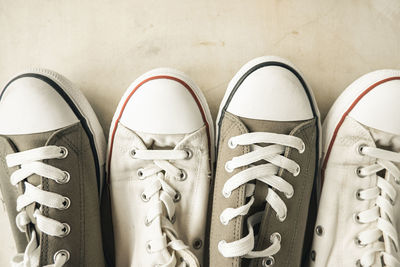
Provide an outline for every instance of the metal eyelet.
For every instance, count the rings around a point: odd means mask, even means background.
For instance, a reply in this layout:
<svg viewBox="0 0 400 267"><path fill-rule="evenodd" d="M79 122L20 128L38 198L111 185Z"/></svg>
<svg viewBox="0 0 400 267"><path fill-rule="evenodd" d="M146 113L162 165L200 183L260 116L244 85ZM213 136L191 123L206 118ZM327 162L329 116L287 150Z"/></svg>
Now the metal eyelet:
<svg viewBox="0 0 400 267"><path fill-rule="evenodd" d="M233 142L233 140L231 137L228 141L228 147L232 149L234 149L238 146Z"/></svg>
<svg viewBox="0 0 400 267"><path fill-rule="evenodd" d="M60 184L65 184L69 182L70 180L70 174L66 171L62 172L64 173L64 177L61 179L60 180L56 180L57 183Z"/></svg>
<svg viewBox="0 0 400 267"><path fill-rule="evenodd" d="M353 214L353 219L355 223L362 224L361 220L360 222L360 217L358 213L354 213L356 214Z"/></svg>
<svg viewBox="0 0 400 267"><path fill-rule="evenodd" d="M301 147L299 151L300 154L303 154L306 148L305 144L306 143L302 142Z"/></svg>
<svg viewBox="0 0 400 267"><path fill-rule="evenodd" d="M359 189L357 190L355 196L356 194L356 199L361 201L365 200L361 198L361 193L363 190L364 189Z"/></svg>
<svg viewBox="0 0 400 267"><path fill-rule="evenodd" d="M61 210L64 210L69 208L71 203L70 199L68 197L64 197L64 201L62 203L63 206L59 209Z"/></svg>
<svg viewBox="0 0 400 267"><path fill-rule="evenodd" d="M270 256L267 257L262 260L262 266L265 267L273 266L275 264L275 260L274 257Z"/></svg>
<svg viewBox="0 0 400 267"><path fill-rule="evenodd" d="M55 253L53 257L53 261L56 262L58 257L62 256L66 257L66 263L70 258L70 252L68 250L62 249L60 250L59 250Z"/></svg>
<svg viewBox="0 0 400 267"><path fill-rule="evenodd" d="M187 173L182 169L181 169L179 174L178 175L177 180L179 181L183 181L187 179Z"/></svg>
<svg viewBox="0 0 400 267"><path fill-rule="evenodd" d="M150 241L148 241L146 245L146 251L149 253L153 252L151 251L152 247L150 243Z"/></svg>
<svg viewBox="0 0 400 267"><path fill-rule="evenodd" d="M356 237L354 240L355 244L359 247L364 247L367 245L360 242L362 241L360 240L359 237Z"/></svg>
<svg viewBox="0 0 400 267"><path fill-rule="evenodd" d="M143 174L144 176L143 169L141 168L137 170L137 176L140 178L138 179L143 179Z"/></svg>
<svg viewBox="0 0 400 267"><path fill-rule="evenodd" d="M145 193L144 192L141 194L141 198L144 202L148 202L149 200L149 199Z"/></svg>
<svg viewBox="0 0 400 267"><path fill-rule="evenodd" d="M171 217L170 221L173 225L176 221L176 214L174 214L172 218Z"/></svg>
<svg viewBox="0 0 400 267"><path fill-rule="evenodd" d="M144 221L145 226L147 226L147 227L151 225L151 221L149 221L147 217L146 217Z"/></svg>
<svg viewBox="0 0 400 267"><path fill-rule="evenodd" d="M180 192L177 191L174 196L173 201L175 202L179 202L181 200L181 196Z"/></svg>
<svg viewBox="0 0 400 267"><path fill-rule="evenodd" d="M291 199L294 195L294 189L292 193L285 193L285 195L287 199Z"/></svg>
<svg viewBox="0 0 400 267"><path fill-rule="evenodd" d="M293 173L294 178L295 177L299 175L301 170L300 166L297 166L295 170L295 173Z"/></svg>
<svg viewBox="0 0 400 267"><path fill-rule="evenodd" d="M356 175L360 178L364 178L367 176L365 175L360 174L362 173L363 166L362 168L362 166L358 166L360 167L357 167L355 171Z"/></svg>
<svg viewBox="0 0 400 267"><path fill-rule="evenodd" d="M224 225L228 225L229 221L225 219L226 218L222 216L222 213L219 218L221 223Z"/></svg>
<svg viewBox="0 0 400 267"><path fill-rule="evenodd" d="M63 223L63 227L62 232L63 232L60 236L60 237L64 237L68 235L69 234L71 229L70 230L70 226L66 223Z"/></svg>
<svg viewBox="0 0 400 267"><path fill-rule="evenodd" d="M184 159L188 160L192 158L193 154L192 150L188 148L185 148L184 150L187 154L186 158Z"/></svg>
<svg viewBox="0 0 400 267"><path fill-rule="evenodd" d="M132 151L131 149L129 153L132 158L135 158L136 152L135 148L134 150L133 148Z"/></svg>
<svg viewBox="0 0 400 267"><path fill-rule="evenodd" d="M63 146L58 147L60 148L60 155L59 159L63 159L67 157L68 155L68 149Z"/></svg>
<svg viewBox="0 0 400 267"><path fill-rule="evenodd" d="M231 166L229 166L230 164L229 165L230 161L229 161L227 162L226 162L225 166L225 170L230 173L234 172L233 171L233 169L229 167Z"/></svg>
<svg viewBox="0 0 400 267"><path fill-rule="evenodd" d="M274 232L276 233L271 234L270 238L270 242L273 243L275 236L277 238L280 243L281 241L281 236L278 232Z"/></svg>
<svg viewBox="0 0 400 267"><path fill-rule="evenodd" d="M322 226L320 225L318 225L315 230L315 231L318 236L322 236L324 231Z"/></svg>
<svg viewBox="0 0 400 267"><path fill-rule="evenodd" d="M197 250L201 248L203 244L202 240L198 238L194 240L193 243L193 248Z"/></svg>
<svg viewBox="0 0 400 267"><path fill-rule="evenodd" d="M310 256L312 261L315 261L316 257L316 251L314 250L312 250Z"/></svg>
<svg viewBox="0 0 400 267"><path fill-rule="evenodd" d="M366 155L362 152L365 147L367 147L367 145L365 144L361 144L357 147L357 151L360 155L364 156Z"/></svg>
<svg viewBox="0 0 400 267"><path fill-rule="evenodd" d="M283 215L285 216L281 217L277 214L276 213L276 218L281 222L285 221L285 220L287 216L288 215Z"/></svg>

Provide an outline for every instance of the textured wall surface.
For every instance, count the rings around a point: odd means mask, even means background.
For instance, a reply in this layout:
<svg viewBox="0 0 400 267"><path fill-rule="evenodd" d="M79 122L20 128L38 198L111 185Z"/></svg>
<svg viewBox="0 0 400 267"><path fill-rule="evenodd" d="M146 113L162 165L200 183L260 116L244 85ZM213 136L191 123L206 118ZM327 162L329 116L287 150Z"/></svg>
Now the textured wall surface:
<svg viewBox="0 0 400 267"><path fill-rule="evenodd" d="M142 73L155 67L165 66L177 68L189 74L205 93L214 118L228 82L242 64L255 57L262 55L277 55L288 58L302 71L315 93L322 115L325 116L334 100L346 86L361 75L373 70L385 68L400 68L400 2L396 0L246 0L174 0L164 1L148 0L144 1L128 0L111 1L45 0L26 1L20 0L0 0L0 84L4 85L13 74L31 66L38 66L53 69L63 74L80 87L97 113L106 134L118 101L131 82ZM13 252L13 247L7 219L0 203L0 266L6 266Z"/></svg>

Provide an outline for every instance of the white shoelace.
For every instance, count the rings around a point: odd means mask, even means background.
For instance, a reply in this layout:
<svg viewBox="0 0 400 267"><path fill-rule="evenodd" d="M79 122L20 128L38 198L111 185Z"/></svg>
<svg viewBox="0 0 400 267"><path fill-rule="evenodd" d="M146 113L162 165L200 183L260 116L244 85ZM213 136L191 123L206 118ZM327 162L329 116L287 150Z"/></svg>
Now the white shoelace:
<svg viewBox="0 0 400 267"><path fill-rule="evenodd" d="M225 182L222 193L225 198L229 198L232 191L245 184L246 198L251 198L246 204L237 208L228 208L223 211L220 216L221 223L227 225L230 221L238 216L243 216L247 214L254 202L255 185L250 181L257 180L263 182L269 186L266 200L275 212L278 220L285 221L287 214L287 208L285 203L273 189L282 192L288 199L292 197L294 193L292 185L277 175L280 167L284 169L296 176L300 173L300 166L292 160L282 155L287 147L295 148L302 154L305 149L305 143L298 137L281 134L258 132L253 133L248 133L229 139L228 144L232 150L238 145L246 146L251 145L251 152L245 154L234 158L226 163L225 168L228 172L232 172L234 169L246 166L250 167L234 175ZM271 246L261 251L254 251L255 242L254 229L254 225L259 224L263 216L263 212L259 212L247 218L248 234L241 239L229 243L224 240L219 242L218 247L221 254L225 257L238 257L253 258L270 257L278 252L280 248L281 237L279 233L273 233L270 237ZM267 163L259 165L253 165L261 159ZM271 145L263 147L256 145L262 143Z"/></svg>
<svg viewBox="0 0 400 267"><path fill-rule="evenodd" d="M376 223L376 228L361 232L355 240L356 244L362 247L370 245L357 264L364 267L371 266L375 263L376 256L379 255L386 266L400 266L400 260L394 256L400 250L398 235L396 228L392 222L398 221L395 217L394 203L397 196L396 190L390 182L392 179L396 184L400 184L400 170L393 162L400 163L400 153L394 152L372 147L361 146L360 151L361 154L377 159L376 163L366 167L362 167L357 170L360 177L374 175L383 170L386 170L385 177L377 176L377 185L374 187L357 191L357 198L361 200L375 200L375 205L369 209L355 214L355 220L362 224Z"/></svg>
<svg viewBox="0 0 400 267"><path fill-rule="evenodd" d="M181 195L170 185L165 180L166 176L182 181L186 179L187 174L173 165L169 160L182 160L190 158L192 152L188 150L143 150L131 150L131 156L136 159L153 161L153 165L138 170L138 175L140 179L144 179L154 177L154 181L145 189L141 196L143 201L152 203L152 207L148 210L145 224L149 225L156 222L160 224L163 235L157 239L149 241L146 245L148 253L155 253L167 248L173 251L168 262L162 265L156 265L162 267L175 267L177 263L177 259L175 252L179 253L179 256L183 259L179 267L200 267L199 262L195 256L184 243L182 240L178 239L178 234L174 228L173 223L175 220L175 202L180 201ZM163 210L167 211L165 216Z"/></svg>
<svg viewBox="0 0 400 267"><path fill-rule="evenodd" d="M7 155L6 159L8 167L13 167L20 166L20 168L11 174L10 180L12 185L16 186L20 183L24 182L25 192L17 198L17 211L19 212L16 218L16 224L20 231L24 232L27 225L32 223L24 208L34 203L40 205L40 209L35 209L33 215L36 220L36 225L39 230L50 236L64 237L69 234L70 229L69 225L65 223L61 223L55 220L42 215L42 207L44 206L61 210L69 208L70 200L56 193L41 190L41 186L35 186L26 181L27 178L35 174L55 181L61 184L67 183L70 178L68 173L42 162L44 160L65 158L69 152L65 147L51 146L47 146ZM24 253L17 254L12 261L12 267L35 267L39 266L40 246L36 238L37 232L32 229L31 238L26 248ZM60 250L54 256L54 264L44 266L46 267L62 267L69 259L69 252L65 250Z"/></svg>

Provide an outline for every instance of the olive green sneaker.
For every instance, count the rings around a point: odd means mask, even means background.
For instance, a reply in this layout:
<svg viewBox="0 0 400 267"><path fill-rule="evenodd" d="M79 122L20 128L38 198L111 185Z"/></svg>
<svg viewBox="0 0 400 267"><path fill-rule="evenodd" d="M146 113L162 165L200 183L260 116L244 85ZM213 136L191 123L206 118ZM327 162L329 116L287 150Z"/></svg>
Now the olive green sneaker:
<svg viewBox="0 0 400 267"><path fill-rule="evenodd" d="M274 57L261 57L248 62L235 76L230 83L221 105L217 121L217 160L211 213L209 254L210 266L230 266L234 267L247 266L300 266L312 239L312 228L316 210L317 172L319 153L319 133L320 125L318 109L311 91L298 71L288 61Z"/></svg>
<svg viewBox="0 0 400 267"><path fill-rule="evenodd" d="M55 266L104 266L104 260L101 236L99 198L103 183L105 155L105 139L100 125L91 107L81 92L73 87L71 83L59 74L46 70L35 70L15 77L3 88L0 97L0 184L17 247L18 253L12 260L11 266Z"/></svg>

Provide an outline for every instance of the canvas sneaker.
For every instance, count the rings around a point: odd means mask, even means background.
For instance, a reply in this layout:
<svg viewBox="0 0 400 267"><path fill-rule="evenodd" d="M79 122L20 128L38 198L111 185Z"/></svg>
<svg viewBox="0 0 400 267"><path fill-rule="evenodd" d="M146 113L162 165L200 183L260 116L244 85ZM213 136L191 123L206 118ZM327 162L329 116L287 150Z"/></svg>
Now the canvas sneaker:
<svg viewBox="0 0 400 267"><path fill-rule="evenodd" d="M66 79L53 71L37 69L15 76L2 91L0 97L0 184L19 253L12 260L12 266L28 266L32 267L43 266L104 266L104 261L100 228L99 197L103 181L106 144L101 127L91 107L81 92Z"/></svg>
<svg viewBox="0 0 400 267"><path fill-rule="evenodd" d="M400 126L399 106L400 92L400 70L380 70L365 75L354 82L340 95L330 110L324 122L322 178L324 182L311 255L310 265L317 267L324 266L328 267L335 266L347 267L358 266L400 266L400 250L398 233L400 232Z"/></svg>
<svg viewBox="0 0 400 267"><path fill-rule="evenodd" d="M243 66L231 81L221 104L217 121L217 159L210 233L210 266L300 266L304 251L310 242L305 237L313 234L307 234L307 225L312 225L312 213L317 211L309 206L311 202L315 207L316 180L316 172L319 155L319 113L311 91L300 74L292 64L283 59L275 57L262 57L253 60Z"/></svg>
<svg viewBox="0 0 400 267"><path fill-rule="evenodd" d="M212 119L205 99L198 87L185 75L173 69L156 69L144 74L131 84L119 104L111 125L108 154L108 174L111 196L111 206L114 226L116 266L144 267L149 266L202 266L204 249L205 229L211 173L213 129Z"/></svg>

